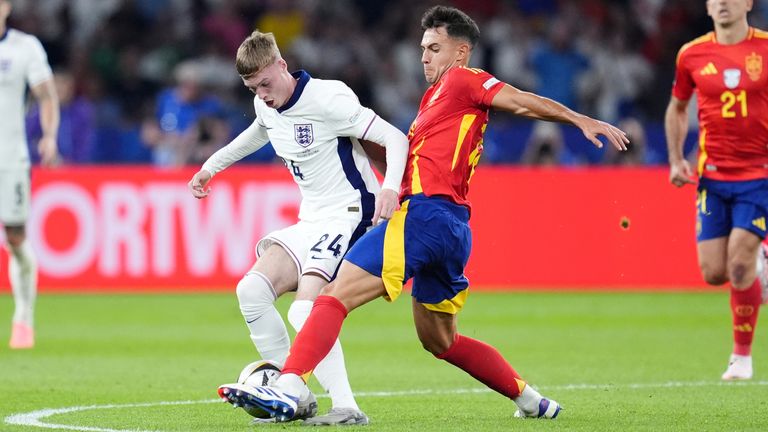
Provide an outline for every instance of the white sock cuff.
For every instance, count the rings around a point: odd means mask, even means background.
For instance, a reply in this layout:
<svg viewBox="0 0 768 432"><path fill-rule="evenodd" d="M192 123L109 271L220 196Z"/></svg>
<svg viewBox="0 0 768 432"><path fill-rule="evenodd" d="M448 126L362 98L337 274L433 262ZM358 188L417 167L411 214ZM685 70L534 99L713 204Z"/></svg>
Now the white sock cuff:
<svg viewBox="0 0 768 432"><path fill-rule="evenodd" d="M255 270L250 270L252 271L247 272L241 281L245 281L248 279L255 278L266 285L269 289L273 296L273 300L277 300L277 294L272 283L267 276L260 272Z"/></svg>
<svg viewBox="0 0 768 432"><path fill-rule="evenodd" d="M290 307L287 316L288 320L296 332L300 331L308 318L311 312L314 302L310 300L295 300Z"/></svg>

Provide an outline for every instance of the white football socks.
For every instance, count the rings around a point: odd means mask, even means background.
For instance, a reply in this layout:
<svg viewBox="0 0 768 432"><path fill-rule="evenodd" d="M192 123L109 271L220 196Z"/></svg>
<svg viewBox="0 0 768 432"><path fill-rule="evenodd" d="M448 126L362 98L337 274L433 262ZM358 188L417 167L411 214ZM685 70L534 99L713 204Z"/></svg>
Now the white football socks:
<svg viewBox="0 0 768 432"><path fill-rule="evenodd" d="M329 353L317 366L313 372L322 386L329 394L332 400L332 406L335 408L352 408L359 411L358 406L353 395L348 379L343 352L338 338ZM301 330L309 315L313 306L313 302L308 300L297 300L292 303L288 313L288 320L297 332Z"/></svg>
<svg viewBox="0 0 768 432"><path fill-rule="evenodd" d="M538 412L539 408L539 403L543 397L534 389L526 383L525 387L518 397L514 399L515 404L520 408L520 410L526 413L534 413Z"/></svg>
<svg viewBox="0 0 768 432"><path fill-rule="evenodd" d="M250 271L242 278L237 287L237 294L241 311L250 332L250 336L262 358L266 360L272 360L284 365L290 348L290 339L284 322L274 305L276 294L271 283L265 275L256 271Z"/></svg>
<svg viewBox="0 0 768 432"><path fill-rule="evenodd" d="M8 268L9 277L13 292L15 307L13 318L13 323L23 323L31 327L33 326L34 316L34 307L37 294L37 264L35 255L27 239L18 247L8 246L10 254Z"/></svg>

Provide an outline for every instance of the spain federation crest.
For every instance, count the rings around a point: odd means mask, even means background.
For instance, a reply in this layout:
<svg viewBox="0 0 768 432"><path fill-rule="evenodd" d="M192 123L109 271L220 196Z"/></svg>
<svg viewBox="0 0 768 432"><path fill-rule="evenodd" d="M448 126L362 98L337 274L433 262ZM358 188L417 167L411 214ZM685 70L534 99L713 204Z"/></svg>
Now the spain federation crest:
<svg viewBox="0 0 768 432"><path fill-rule="evenodd" d="M314 138L313 133L313 129L312 124L294 124L295 140L296 142L303 147L307 147L313 143Z"/></svg>
<svg viewBox="0 0 768 432"><path fill-rule="evenodd" d="M760 78L762 71L762 56L753 52L745 58L745 65L746 71L748 75L752 81L756 81Z"/></svg>
<svg viewBox="0 0 768 432"><path fill-rule="evenodd" d="M723 77L725 86L730 89L733 89L739 86L740 81L741 77L741 69L725 69L723 72Z"/></svg>

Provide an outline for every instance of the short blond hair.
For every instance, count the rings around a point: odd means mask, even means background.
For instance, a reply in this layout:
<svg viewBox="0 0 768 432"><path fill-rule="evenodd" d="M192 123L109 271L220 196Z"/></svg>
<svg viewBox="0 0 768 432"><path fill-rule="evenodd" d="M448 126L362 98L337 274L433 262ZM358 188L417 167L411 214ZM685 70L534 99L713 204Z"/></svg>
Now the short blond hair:
<svg viewBox="0 0 768 432"><path fill-rule="evenodd" d="M236 68L238 73L243 77L254 75L273 63L281 57L280 52L277 46L273 33L263 33L256 30L242 42L237 52L236 59Z"/></svg>

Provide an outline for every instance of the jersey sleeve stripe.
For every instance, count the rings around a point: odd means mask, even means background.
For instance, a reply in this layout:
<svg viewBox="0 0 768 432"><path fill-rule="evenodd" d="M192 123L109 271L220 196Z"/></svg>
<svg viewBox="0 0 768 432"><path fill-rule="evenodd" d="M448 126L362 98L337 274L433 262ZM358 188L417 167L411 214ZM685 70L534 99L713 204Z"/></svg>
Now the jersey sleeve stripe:
<svg viewBox="0 0 768 432"><path fill-rule="evenodd" d="M367 135L368 131L369 131L371 126L378 116L376 115L373 116L373 117L366 128L361 138L364 139Z"/></svg>

